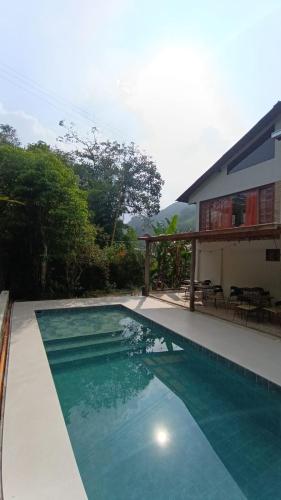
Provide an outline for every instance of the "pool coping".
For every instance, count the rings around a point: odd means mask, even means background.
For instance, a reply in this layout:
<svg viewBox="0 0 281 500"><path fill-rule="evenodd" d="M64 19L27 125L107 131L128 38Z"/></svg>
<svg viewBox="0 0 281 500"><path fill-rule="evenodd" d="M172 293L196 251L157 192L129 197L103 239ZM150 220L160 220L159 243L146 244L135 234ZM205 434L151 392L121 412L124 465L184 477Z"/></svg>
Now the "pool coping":
<svg viewBox="0 0 281 500"><path fill-rule="evenodd" d="M256 374L267 381L281 386L281 368L278 363L281 358L281 339L272 338L245 327L231 324L226 321L187 311L175 305L169 305L150 297L121 296L123 297L106 297L95 299L77 299L15 303L13 310L4 420L2 466L4 500L9 500L13 498L33 500L60 500L64 498L78 500L87 498L71 446L35 314L36 310L120 304L169 329L229 361Z"/></svg>

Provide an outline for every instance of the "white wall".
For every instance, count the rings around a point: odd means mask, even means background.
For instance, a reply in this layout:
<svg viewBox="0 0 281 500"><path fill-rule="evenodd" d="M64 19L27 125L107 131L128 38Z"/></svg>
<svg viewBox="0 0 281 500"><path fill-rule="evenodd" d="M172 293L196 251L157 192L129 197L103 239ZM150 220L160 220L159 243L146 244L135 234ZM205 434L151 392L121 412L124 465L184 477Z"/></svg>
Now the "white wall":
<svg viewBox="0 0 281 500"><path fill-rule="evenodd" d="M274 158L234 173L227 174L227 165L220 172L212 174L208 180L206 181L190 196L189 203L197 203L196 218L196 227L199 231L199 202L205 200L214 198L253 188L279 181L281 180L281 141L275 141L275 156ZM276 124L276 129L281 128L281 122Z"/></svg>
<svg viewBox="0 0 281 500"><path fill-rule="evenodd" d="M270 291L271 295L276 299L281 299L281 262L270 262L265 260L265 252L266 248L281 248L280 240L261 240L263 241L239 242L230 242L202 243L198 246L197 267L197 279L202 280L211 279L213 283L222 285L226 296L229 294L230 286L252 287L259 286Z"/></svg>
<svg viewBox="0 0 281 500"><path fill-rule="evenodd" d="M205 280L210 279L215 284L222 285L227 296L231 286L251 287L258 286L270 291L276 300L281 298L281 262L269 262L265 260L265 248L280 248L280 240L273 241L263 240L257 241L202 243L198 245L196 271L197 280ZM199 202L205 200L214 198L272 183L278 183L275 187L275 221L280 222L281 172L281 141L275 141L275 155L273 159L258 164L231 174L227 175L227 165L219 172L214 174L193 193L188 203L197 203L196 218L196 227L199 231ZM281 120L276 124L275 129L281 129Z"/></svg>
<svg viewBox="0 0 281 500"><path fill-rule="evenodd" d="M199 281L207 279L211 280L213 284L222 285L222 272L221 255L222 251L221 248L215 248L210 251L206 250L206 251L199 250L197 254L197 272L196 277Z"/></svg>

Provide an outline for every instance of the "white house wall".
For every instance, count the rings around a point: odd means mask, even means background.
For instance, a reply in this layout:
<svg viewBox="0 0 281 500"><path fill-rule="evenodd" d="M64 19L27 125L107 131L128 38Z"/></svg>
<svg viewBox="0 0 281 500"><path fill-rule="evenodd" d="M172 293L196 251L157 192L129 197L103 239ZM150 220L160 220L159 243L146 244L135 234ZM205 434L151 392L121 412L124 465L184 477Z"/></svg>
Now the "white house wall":
<svg viewBox="0 0 281 500"><path fill-rule="evenodd" d="M222 286L227 297L230 290L230 286L247 287L263 287L265 290L269 290L275 300L281 299L281 262L271 262L265 260L265 252L266 248L281 248L280 244L280 240L272 241L264 241L238 242L204 243L198 244L196 277L199 281L210 279L214 284Z"/></svg>
<svg viewBox="0 0 281 500"><path fill-rule="evenodd" d="M260 163L234 173L227 174L227 165L220 172L212 174L190 197L189 203L197 203L197 218L196 216L197 231L199 228L199 202L245 190L264 185L276 182L281 180L281 141L275 141L275 154L274 158ZM281 128L281 123L277 123L276 128L277 129Z"/></svg>

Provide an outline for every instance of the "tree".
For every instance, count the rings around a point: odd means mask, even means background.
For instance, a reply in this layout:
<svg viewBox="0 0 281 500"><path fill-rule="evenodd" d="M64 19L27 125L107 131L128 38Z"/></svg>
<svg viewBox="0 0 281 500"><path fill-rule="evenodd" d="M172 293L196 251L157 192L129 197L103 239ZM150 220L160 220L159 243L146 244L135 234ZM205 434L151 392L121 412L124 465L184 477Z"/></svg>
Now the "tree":
<svg viewBox="0 0 281 500"><path fill-rule="evenodd" d="M17 133L15 129L11 126L7 124L0 124L0 145L7 144L9 144L13 146L20 146L20 142L17 136Z"/></svg>
<svg viewBox="0 0 281 500"><path fill-rule="evenodd" d="M190 258L190 243L183 241L162 241L156 243L154 247L154 265L152 265L152 269L157 288L161 285L161 288L170 287L178 287L183 279L187 276L189 270ZM175 215L169 219L167 217L164 222L159 222L153 226L155 236L156 235L166 234L165 235L178 233L178 215Z"/></svg>
<svg viewBox="0 0 281 500"><path fill-rule="evenodd" d="M152 226L154 231L154 234L157 235L166 234L164 235L174 234L178 232L177 228L178 226L178 220L179 218L177 214L174 214L170 219L168 218L165 219L165 222L158 222L154 225Z"/></svg>
<svg viewBox="0 0 281 500"><path fill-rule="evenodd" d="M127 144L121 144L116 141L100 141L97 136L97 128L92 128L90 138L82 139L72 127L60 140L70 143L75 144L77 148L74 154L77 163L82 165L83 179L87 179L88 184L96 196L106 205L111 225L111 244L115 239L118 222L125 213L134 214L140 214L149 217L159 212L159 203L163 182L154 162L133 143ZM92 210L97 218L97 205L93 204ZM92 174L91 182L85 172ZM100 222L95 218L96 223Z"/></svg>
<svg viewBox="0 0 281 500"><path fill-rule="evenodd" d="M82 141L73 132L72 139L76 144L78 150L65 152L51 147L42 141L21 148L15 129L7 125L1 125L0 131L0 285L10 289L14 297L21 298L53 297L86 292L94 288L107 290L111 287L134 288L143 282L143 252L138 250L136 234L123 223L122 216L126 213L142 213L150 215L158 210L160 193L163 182L153 162L133 144L128 145L115 142L97 140L94 129L90 141Z"/></svg>
<svg viewBox="0 0 281 500"><path fill-rule="evenodd" d="M31 285L31 289L46 289L48 274L55 262L61 262L66 274L71 266L83 258L84 253L89 253L88 247L94 242L94 228L89 224L86 194L79 188L75 174L53 153L48 150L37 148L27 151L20 148L9 146L1 146L0 151L0 184L3 195L19 201L25 205L20 205L9 203L2 203L0 210L0 249L2 260L6 262L10 281L17 284L22 280L23 286Z"/></svg>
<svg viewBox="0 0 281 500"><path fill-rule="evenodd" d="M44 141L40 140L35 143L29 143L26 149L28 150L26 151L37 151L52 152L52 151L51 147Z"/></svg>

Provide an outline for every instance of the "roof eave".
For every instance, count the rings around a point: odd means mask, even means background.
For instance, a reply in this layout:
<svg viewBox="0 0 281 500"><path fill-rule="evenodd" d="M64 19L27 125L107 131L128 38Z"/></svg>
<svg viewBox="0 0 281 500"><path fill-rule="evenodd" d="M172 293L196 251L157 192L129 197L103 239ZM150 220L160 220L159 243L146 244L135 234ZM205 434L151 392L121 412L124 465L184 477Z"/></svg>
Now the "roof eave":
<svg viewBox="0 0 281 500"><path fill-rule="evenodd" d="M281 114L281 103L279 100L268 113L260 120L236 143L220 158L183 193L179 197L176 201L182 202L189 203L189 198L209 177L215 173L220 171L229 161L234 159L240 152L242 148L243 150L247 145L247 144L254 140L255 136L259 134L264 130L268 128L273 121Z"/></svg>

